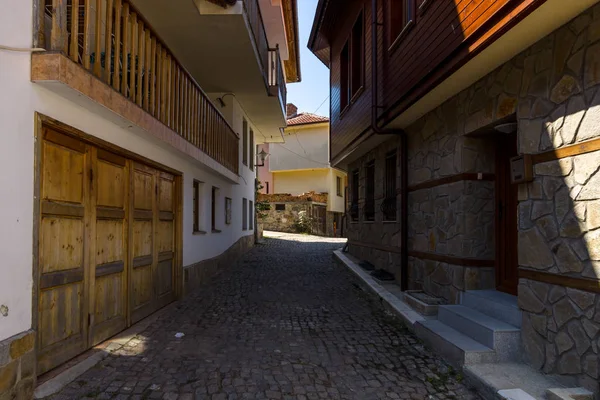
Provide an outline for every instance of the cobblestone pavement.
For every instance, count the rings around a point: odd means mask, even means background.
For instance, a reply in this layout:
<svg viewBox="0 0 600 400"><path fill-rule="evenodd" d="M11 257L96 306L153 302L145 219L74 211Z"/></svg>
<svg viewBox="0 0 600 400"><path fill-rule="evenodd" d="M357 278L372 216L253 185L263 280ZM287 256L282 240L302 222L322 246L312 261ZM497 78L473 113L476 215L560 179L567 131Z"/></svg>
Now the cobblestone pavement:
<svg viewBox="0 0 600 400"><path fill-rule="evenodd" d="M375 300L360 289L354 275L332 261L332 250L341 247L340 240L301 235L278 234L253 250L239 263L223 271L208 283L176 305L128 343L123 349L112 354L55 395L54 399L224 399L479 399L461 383L461 377L424 347ZM178 331L186 335L180 339L174 337Z"/></svg>

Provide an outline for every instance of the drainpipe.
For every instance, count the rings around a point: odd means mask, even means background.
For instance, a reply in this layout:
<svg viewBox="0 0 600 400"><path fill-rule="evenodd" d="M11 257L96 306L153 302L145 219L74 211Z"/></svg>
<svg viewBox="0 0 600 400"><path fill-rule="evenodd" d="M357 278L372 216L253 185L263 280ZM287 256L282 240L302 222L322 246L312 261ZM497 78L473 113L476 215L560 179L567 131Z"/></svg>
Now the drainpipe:
<svg viewBox="0 0 600 400"><path fill-rule="evenodd" d="M379 127L377 122L378 110L383 107L378 105L378 37L377 33L379 28L382 24L378 22L378 0L372 0L372 46L371 50L372 60L371 66L372 70L371 95L371 128L374 134L379 135L398 135L400 140L401 147L400 151L401 173L400 179L401 215L401 283L400 281L401 290L404 291L408 289L408 204L408 181L407 177L408 167L408 162L407 139L405 131L401 129L383 129Z"/></svg>

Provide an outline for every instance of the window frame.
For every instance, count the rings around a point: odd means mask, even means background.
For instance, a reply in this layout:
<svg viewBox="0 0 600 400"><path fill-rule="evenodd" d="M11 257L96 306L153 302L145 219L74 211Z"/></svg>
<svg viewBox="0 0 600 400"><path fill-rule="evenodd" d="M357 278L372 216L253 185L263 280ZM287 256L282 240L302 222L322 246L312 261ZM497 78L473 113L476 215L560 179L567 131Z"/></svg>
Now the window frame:
<svg viewBox="0 0 600 400"><path fill-rule="evenodd" d="M249 230L254 230L254 214L255 216L254 209L254 202L251 200L249 200L248 205L248 222Z"/></svg>
<svg viewBox="0 0 600 400"><path fill-rule="evenodd" d="M214 233L219 233L222 231L217 228L217 205L219 194L219 188L215 186L212 186L211 193L211 231Z"/></svg>
<svg viewBox="0 0 600 400"><path fill-rule="evenodd" d="M361 95L364 90L365 72L365 22L364 11L361 10L352 28L350 42L350 89L349 94L351 95L350 100L350 104L353 104L356 100ZM358 41L355 39L356 29L359 22L361 28ZM359 68L358 75L358 82L355 84L355 67ZM356 47L359 47L359 57L358 62L355 58Z"/></svg>
<svg viewBox="0 0 600 400"><path fill-rule="evenodd" d="M386 18L388 42L390 45L388 49L389 52L393 52L399 45L407 35L415 24L416 14L415 10L416 8L416 0L400 0L404 4L408 4L410 13L405 19L403 27L396 33L392 30L392 20L393 16L392 9L392 4L399 4L398 0L388 0L386 12L387 18Z"/></svg>
<svg viewBox="0 0 600 400"><path fill-rule="evenodd" d="M243 154L242 155L242 163L248 167L248 122L245 117L243 119L242 150Z"/></svg>
<svg viewBox="0 0 600 400"><path fill-rule="evenodd" d="M351 191L350 200L350 216L352 222L358 222L360 219L360 212L359 208L360 200L360 192L359 188L360 184L360 171L357 167L356 169L352 171ZM355 204L358 210L355 215L352 214L352 208Z"/></svg>
<svg viewBox="0 0 600 400"><path fill-rule="evenodd" d="M374 222L375 220L375 160L371 160L365 164L365 184L364 188L365 192L365 202L363 212L365 222Z"/></svg>
<svg viewBox="0 0 600 400"><path fill-rule="evenodd" d="M276 203L275 206L275 211L279 211L281 212L286 210L286 208L285 203ZM280 208L283 207L282 209Z"/></svg>
<svg viewBox="0 0 600 400"><path fill-rule="evenodd" d="M242 202L242 230L247 232L248 228L248 199L243 197Z"/></svg>
<svg viewBox="0 0 600 400"><path fill-rule="evenodd" d="M398 175L397 171L398 163L397 164L398 156L397 152L398 151L394 150L387 153L385 157L384 184L384 192L385 190L384 202L389 201L392 197L396 202L397 196L397 183ZM392 219L382 208L383 220L387 222L397 222L397 209ZM391 170L393 171L392 176L389 175Z"/></svg>
<svg viewBox="0 0 600 400"><path fill-rule="evenodd" d="M340 176L336 176L336 193L338 197L343 197L342 192L342 179Z"/></svg>
<svg viewBox="0 0 600 400"><path fill-rule="evenodd" d="M354 104L364 91L365 79L366 48L365 43L366 39L365 24L365 16L364 9L361 9L358 16L355 21L343 47L340 53L340 118L344 115L349 108ZM355 30L359 23L361 28L358 41L355 37ZM360 57L357 62L355 53L358 46ZM358 81L354 80L357 73L354 69L358 69Z"/></svg>
<svg viewBox="0 0 600 400"><path fill-rule="evenodd" d="M193 233L199 233L200 231L200 186L201 182L194 179L193 182Z"/></svg>
<svg viewBox="0 0 600 400"><path fill-rule="evenodd" d="M249 154L250 152L249 161L249 167L251 171L254 171L255 163L255 157L254 136L254 132L252 128L250 128L249 131Z"/></svg>

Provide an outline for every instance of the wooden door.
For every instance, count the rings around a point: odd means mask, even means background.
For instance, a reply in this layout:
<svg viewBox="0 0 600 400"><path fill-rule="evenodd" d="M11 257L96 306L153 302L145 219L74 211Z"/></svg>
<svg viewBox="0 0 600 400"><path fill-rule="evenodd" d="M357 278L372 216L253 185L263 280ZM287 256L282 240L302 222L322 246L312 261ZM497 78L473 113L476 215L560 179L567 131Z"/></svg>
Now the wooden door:
<svg viewBox="0 0 600 400"><path fill-rule="evenodd" d="M43 373L84 351L87 347L88 312L86 294L86 287L89 277L86 268L88 255L85 251L89 243L85 227L89 223L87 214L91 178L90 169L90 148L77 140L46 128L43 136L41 161L43 166L41 173L41 218L39 222L38 311L38 373Z"/></svg>
<svg viewBox="0 0 600 400"><path fill-rule="evenodd" d="M155 241L155 230L156 188L156 179L157 171L144 165L135 163L132 174L132 191L133 203L131 252L132 266L130 288L131 323L134 323L151 314L157 307L155 299L154 277L156 268Z"/></svg>
<svg viewBox="0 0 600 400"><path fill-rule="evenodd" d="M157 240L157 253L158 261L156 271L156 283L157 307L160 308L174 301L176 297L175 284L175 194L175 176L160 171L158 178L158 217L157 232L156 236Z"/></svg>
<svg viewBox="0 0 600 400"><path fill-rule="evenodd" d="M91 261L90 286L90 345L95 345L123 330L127 325L127 271L128 259L127 255L128 227L127 219L129 186L128 161L124 158L100 149L94 150L96 156L93 171L95 176L92 195L93 203L91 220L95 223L90 226L90 257Z"/></svg>
<svg viewBox="0 0 600 400"><path fill-rule="evenodd" d="M496 284L497 290L517 295L518 277L518 231L517 220L518 204L517 185L511 183L510 164L510 158L517 155L516 134L504 136L498 140L496 148L496 199L497 203L496 212Z"/></svg>

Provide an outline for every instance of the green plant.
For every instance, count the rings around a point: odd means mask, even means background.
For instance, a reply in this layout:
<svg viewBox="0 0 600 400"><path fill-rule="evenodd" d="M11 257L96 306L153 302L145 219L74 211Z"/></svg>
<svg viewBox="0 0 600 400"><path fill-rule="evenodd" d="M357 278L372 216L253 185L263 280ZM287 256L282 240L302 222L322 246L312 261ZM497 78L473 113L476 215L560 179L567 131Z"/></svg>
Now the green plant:
<svg viewBox="0 0 600 400"><path fill-rule="evenodd" d="M267 200L259 201L259 191L264 188L260 180L256 179L255 187L255 191L256 205L255 203L257 217L262 219L262 218L266 217L267 214L265 212L271 209L270 203Z"/></svg>
<svg viewBox="0 0 600 400"><path fill-rule="evenodd" d="M293 225L295 230L299 233L310 233L312 230L313 219L309 216L308 215L306 211L300 211L297 218L294 222Z"/></svg>

